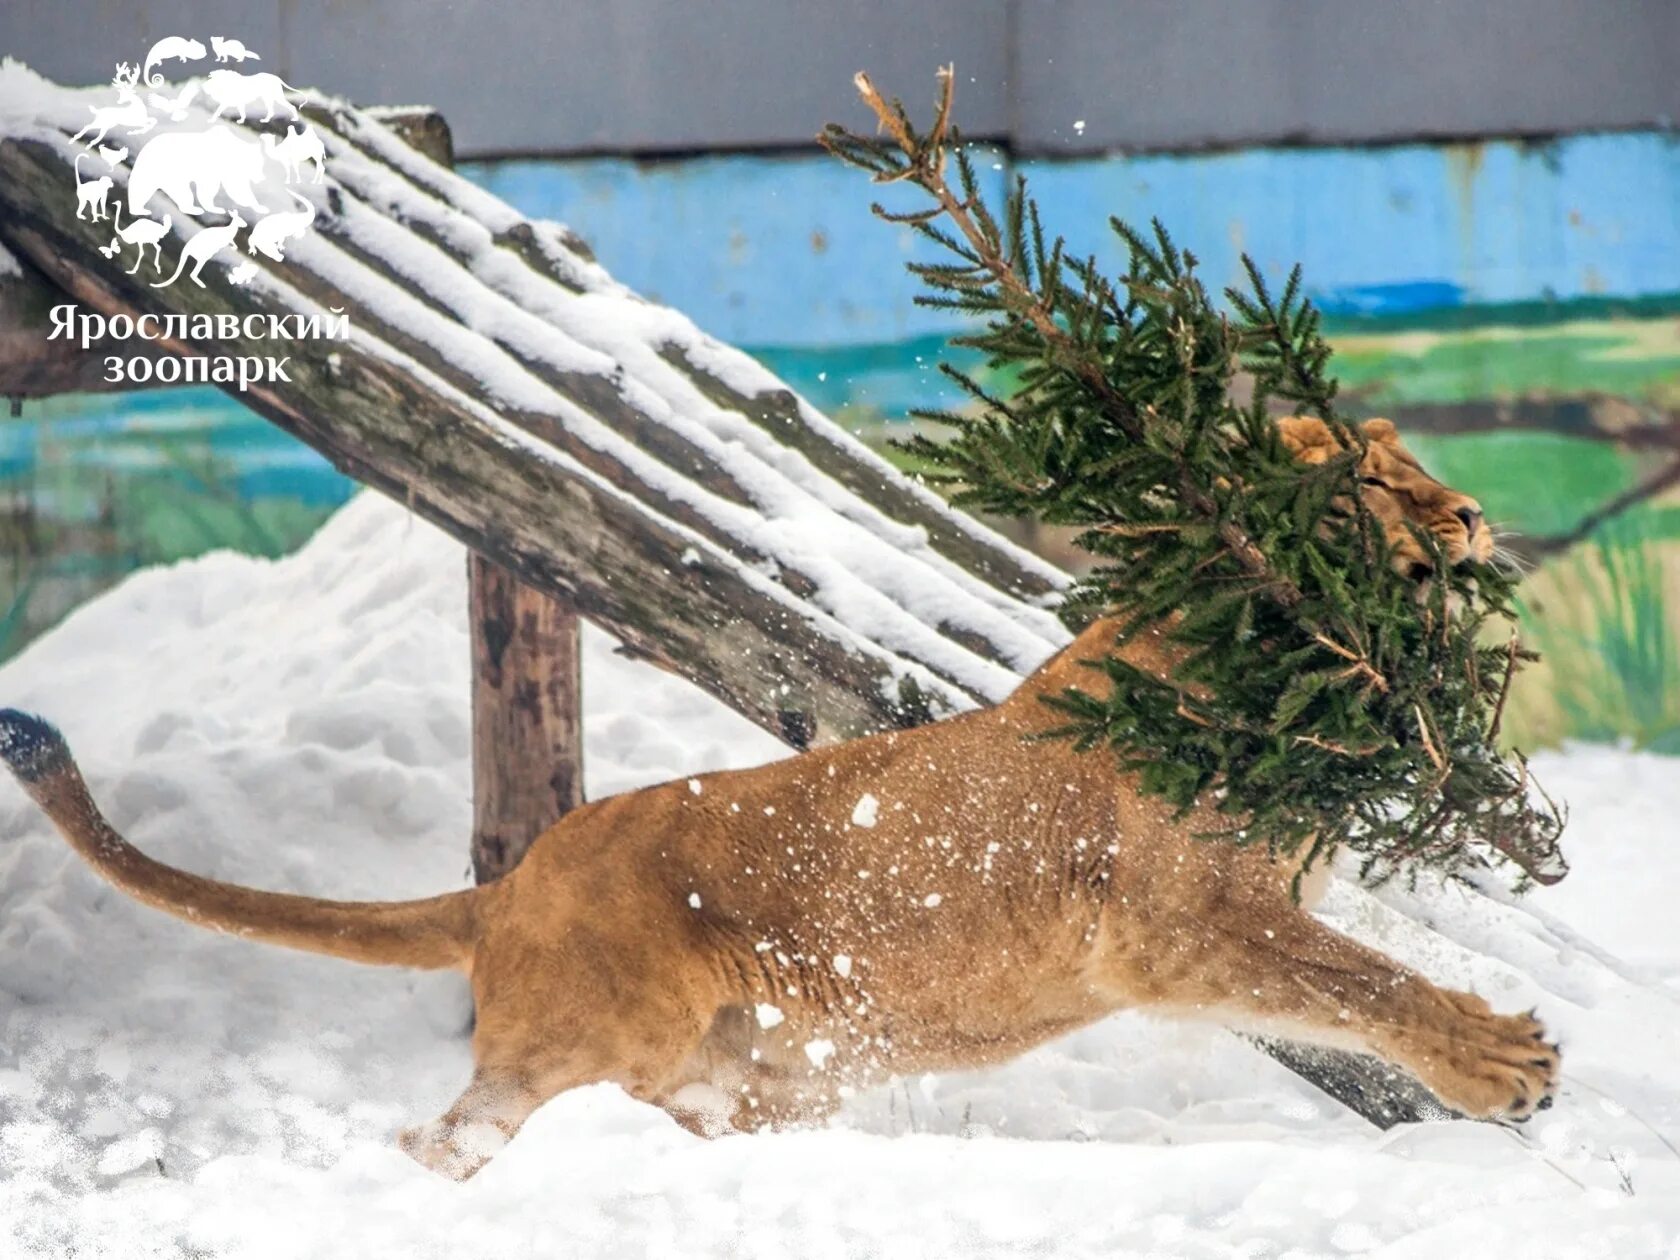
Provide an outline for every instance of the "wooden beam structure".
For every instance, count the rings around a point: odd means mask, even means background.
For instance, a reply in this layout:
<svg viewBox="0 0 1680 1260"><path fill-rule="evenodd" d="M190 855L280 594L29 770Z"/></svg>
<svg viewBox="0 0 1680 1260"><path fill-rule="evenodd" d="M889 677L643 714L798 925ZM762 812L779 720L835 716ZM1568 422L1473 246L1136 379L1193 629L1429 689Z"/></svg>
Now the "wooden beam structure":
<svg viewBox="0 0 1680 1260"><path fill-rule="evenodd" d="M472 647L474 829L471 850L475 880L488 883L515 868L533 839L584 800L580 620L575 610L553 597L526 585L481 555L469 553L469 624Z"/></svg>

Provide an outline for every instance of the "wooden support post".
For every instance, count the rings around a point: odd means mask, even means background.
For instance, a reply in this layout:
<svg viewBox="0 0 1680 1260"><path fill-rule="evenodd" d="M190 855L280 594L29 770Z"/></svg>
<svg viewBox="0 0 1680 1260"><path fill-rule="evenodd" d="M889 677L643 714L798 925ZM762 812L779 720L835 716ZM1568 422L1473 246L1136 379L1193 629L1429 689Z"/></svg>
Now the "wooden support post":
<svg viewBox="0 0 1680 1260"><path fill-rule="evenodd" d="M492 561L473 551L468 558L472 675L474 829L471 852L475 879L481 884L500 877L517 865L532 841L584 798L579 617L565 602L526 585Z"/></svg>

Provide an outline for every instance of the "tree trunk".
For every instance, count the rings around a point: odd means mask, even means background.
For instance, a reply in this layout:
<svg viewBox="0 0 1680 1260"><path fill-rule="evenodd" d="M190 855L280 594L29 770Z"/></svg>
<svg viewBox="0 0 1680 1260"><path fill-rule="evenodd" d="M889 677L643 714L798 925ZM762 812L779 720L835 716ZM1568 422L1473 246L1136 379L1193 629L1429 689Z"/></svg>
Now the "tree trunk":
<svg viewBox="0 0 1680 1260"><path fill-rule="evenodd" d="M579 615L566 603L528 586L487 558L471 552L468 559L472 673L474 816L472 860L475 879L481 884L503 876L517 865L532 841L583 800L583 761Z"/></svg>

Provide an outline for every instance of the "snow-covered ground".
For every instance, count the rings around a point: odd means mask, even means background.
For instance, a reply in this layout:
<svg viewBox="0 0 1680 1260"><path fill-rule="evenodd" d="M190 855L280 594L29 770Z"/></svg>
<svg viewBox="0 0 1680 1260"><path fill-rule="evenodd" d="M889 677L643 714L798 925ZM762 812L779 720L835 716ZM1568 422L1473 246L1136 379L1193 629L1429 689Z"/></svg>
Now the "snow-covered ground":
<svg viewBox="0 0 1680 1260"><path fill-rule="evenodd" d="M583 1090L549 1103L478 1179L458 1187L421 1170L390 1146L396 1127L440 1112L466 1080L468 997L459 977L364 969L201 932L130 903L84 870L9 781L0 784L0 1220L9 1255L276 1257L894 1257L1087 1256L1680 1257L1680 1076L1680 930L1670 901L1680 890L1680 763L1613 750L1580 749L1538 760L1550 788L1573 804L1570 880L1515 904L1453 890L1334 890L1324 912L1346 930L1508 1010L1537 1004L1566 1044L1563 1096L1524 1133L1461 1122L1379 1134L1221 1030L1119 1016L990 1072L907 1081L855 1100L830 1129L703 1142L609 1087ZM136 575L0 671L0 701L44 712L63 727L114 822L151 854L195 871L252 884L339 897L411 897L463 884L469 823L464 565L458 547L381 499L362 496L300 554L276 563L223 555ZM619 657L592 632L585 675L591 795L780 755L779 746L693 689Z"/></svg>

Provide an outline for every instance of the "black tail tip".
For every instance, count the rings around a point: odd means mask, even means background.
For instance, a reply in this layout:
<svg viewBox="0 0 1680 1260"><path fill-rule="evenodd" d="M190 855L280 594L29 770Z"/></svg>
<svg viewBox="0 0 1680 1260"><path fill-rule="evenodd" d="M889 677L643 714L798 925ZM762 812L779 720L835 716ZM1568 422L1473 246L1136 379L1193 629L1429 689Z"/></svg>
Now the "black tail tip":
<svg viewBox="0 0 1680 1260"><path fill-rule="evenodd" d="M0 709L0 758L21 782L32 783L68 762L68 747L57 729L40 717L13 709Z"/></svg>

